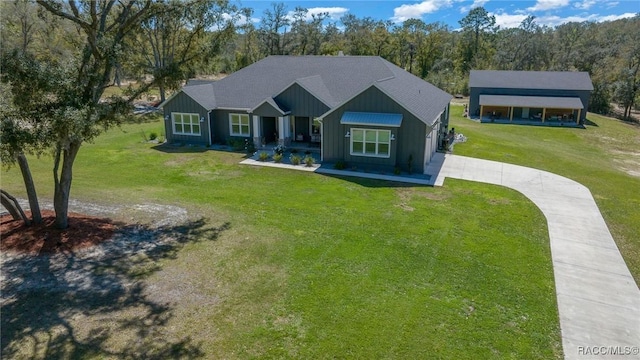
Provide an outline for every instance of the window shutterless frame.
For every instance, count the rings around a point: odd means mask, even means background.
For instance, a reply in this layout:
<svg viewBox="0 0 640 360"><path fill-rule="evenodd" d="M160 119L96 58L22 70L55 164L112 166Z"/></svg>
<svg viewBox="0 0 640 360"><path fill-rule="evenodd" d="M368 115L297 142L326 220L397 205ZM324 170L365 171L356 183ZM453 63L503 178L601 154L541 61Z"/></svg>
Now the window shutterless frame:
<svg viewBox="0 0 640 360"><path fill-rule="evenodd" d="M171 112L172 123L173 133L179 135L200 136L201 132L200 115L196 113L179 113Z"/></svg>
<svg viewBox="0 0 640 360"><path fill-rule="evenodd" d="M231 113L229 116L230 135L233 136L250 137L250 119L248 114L242 114Z"/></svg>
<svg viewBox="0 0 640 360"><path fill-rule="evenodd" d="M391 131L389 130L366 129L358 128L350 128L350 154L353 156L359 156L385 158L390 158L391 138Z"/></svg>

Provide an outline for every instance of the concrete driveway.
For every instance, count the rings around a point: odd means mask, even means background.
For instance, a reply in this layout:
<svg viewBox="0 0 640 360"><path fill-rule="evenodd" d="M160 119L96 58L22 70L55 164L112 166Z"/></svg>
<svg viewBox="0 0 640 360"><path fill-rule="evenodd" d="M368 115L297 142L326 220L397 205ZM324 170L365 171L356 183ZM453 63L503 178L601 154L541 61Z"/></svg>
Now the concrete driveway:
<svg viewBox="0 0 640 360"><path fill-rule="evenodd" d="M640 359L640 291L629 271L590 192L586 187L570 179L541 170L492 161L447 154L439 154L427 169L435 186L441 186L447 177L506 186L522 193L539 207L547 218L564 354L566 359Z"/></svg>

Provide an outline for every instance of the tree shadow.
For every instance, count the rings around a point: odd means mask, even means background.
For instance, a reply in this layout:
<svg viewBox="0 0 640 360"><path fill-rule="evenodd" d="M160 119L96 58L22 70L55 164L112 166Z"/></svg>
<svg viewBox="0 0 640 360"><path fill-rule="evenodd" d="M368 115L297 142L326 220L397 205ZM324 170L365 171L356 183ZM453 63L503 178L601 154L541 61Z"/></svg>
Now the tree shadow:
<svg viewBox="0 0 640 360"><path fill-rule="evenodd" d="M2 255L1 340L1 358L23 357L32 359L105 357L127 359L139 358L156 359L198 358L204 356L199 344L194 343L190 337L176 338L167 335L165 326L174 315L172 304L159 302L149 297L144 279L160 269L158 262L163 259L175 258L186 243L216 241L222 232L230 228L229 222L217 227L210 226L204 218L183 223L158 227L131 225L118 230L113 239L95 247L78 251L34 256L30 255L12 256Z"/></svg>

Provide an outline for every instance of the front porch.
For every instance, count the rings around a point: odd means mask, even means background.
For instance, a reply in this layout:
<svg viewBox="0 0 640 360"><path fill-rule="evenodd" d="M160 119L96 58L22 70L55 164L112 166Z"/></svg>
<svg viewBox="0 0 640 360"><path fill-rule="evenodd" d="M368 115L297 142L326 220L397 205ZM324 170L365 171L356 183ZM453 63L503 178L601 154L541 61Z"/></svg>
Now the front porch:
<svg viewBox="0 0 640 360"><path fill-rule="evenodd" d="M515 119L511 120L508 118L496 118L489 116L484 116L478 120L482 123L508 124L523 125L541 126L562 127L582 127L582 125L574 121L566 121L561 118L550 118L544 122L540 119Z"/></svg>
<svg viewBox="0 0 640 360"><path fill-rule="evenodd" d="M256 149L272 150L276 145L283 145L289 148L294 148L300 150L319 150L321 145L320 125L319 121L310 117L301 117L289 115L279 116L265 116L253 115L253 126L254 132L253 141Z"/></svg>
<svg viewBox="0 0 640 360"><path fill-rule="evenodd" d="M580 126L580 120L582 115L583 105L579 98L548 97L526 96L491 95L480 95L480 105L479 118L480 122L507 123L534 125L563 126Z"/></svg>
<svg viewBox="0 0 640 360"><path fill-rule="evenodd" d="M320 143L302 142L292 142L287 146L286 145L287 152L296 151L303 154L308 151L308 152L320 154ZM264 151L272 153L275 147L279 145L277 142L273 142L269 143L263 144L256 148L257 151Z"/></svg>

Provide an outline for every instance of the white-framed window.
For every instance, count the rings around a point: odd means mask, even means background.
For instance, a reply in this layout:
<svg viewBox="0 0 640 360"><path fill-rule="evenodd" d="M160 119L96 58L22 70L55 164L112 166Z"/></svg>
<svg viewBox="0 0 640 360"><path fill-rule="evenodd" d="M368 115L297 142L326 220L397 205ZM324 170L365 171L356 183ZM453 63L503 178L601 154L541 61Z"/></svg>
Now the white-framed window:
<svg viewBox="0 0 640 360"><path fill-rule="evenodd" d="M377 157L390 158L391 130L381 130L367 129L351 128L350 135L351 155L362 156Z"/></svg>
<svg viewBox="0 0 640 360"><path fill-rule="evenodd" d="M233 113L229 115L230 131L230 136L235 136L250 137L250 119L248 114L233 114Z"/></svg>
<svg viewBox="0 0 640 360"><path fill-rule="evenodd" d="M173 113L172 111L171 116L172 114L173 133L176 134L185 135L200 136L201 134L200 115L196 113Z"/></svg>

